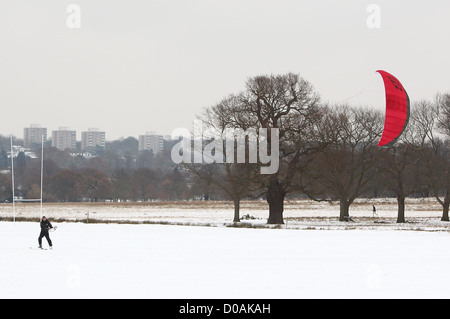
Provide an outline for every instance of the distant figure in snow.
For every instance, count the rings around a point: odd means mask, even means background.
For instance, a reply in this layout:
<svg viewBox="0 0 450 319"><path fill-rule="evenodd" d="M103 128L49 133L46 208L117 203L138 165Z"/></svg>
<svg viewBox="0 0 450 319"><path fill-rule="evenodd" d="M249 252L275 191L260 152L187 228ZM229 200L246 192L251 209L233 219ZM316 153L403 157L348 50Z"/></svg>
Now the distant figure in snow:
<svg viewBox="0 0 450 319"><path fill-rule="evenodd" d="M376 213L376 208L373 204L373 213Z"/></svg>
<svg viewBox="0 0 450 319"><path fill-rule="evenodd" d="M40 235L38 239L39 244L39 248L43 249L42 248L42 238L45 237L51 249L52 245L52 242L49 236L49 229L53 229L53 227L49 220L48 221L44 215L41 220L40 225L41 230Z"/></svg>

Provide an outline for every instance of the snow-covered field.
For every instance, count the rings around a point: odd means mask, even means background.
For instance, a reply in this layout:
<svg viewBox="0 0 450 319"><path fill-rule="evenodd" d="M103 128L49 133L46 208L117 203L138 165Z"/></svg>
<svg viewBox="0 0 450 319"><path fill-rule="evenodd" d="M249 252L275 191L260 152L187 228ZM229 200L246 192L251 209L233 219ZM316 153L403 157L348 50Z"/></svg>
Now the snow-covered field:
<svg viewBox="0 0 450 319"><path fill-rule="evenodd" d="M12 216L11 204L0 204L0 238L1 242L0 273L0 298L264 298L450 298L450 277L444 269L450 262L450 224L440 221L441 209L433 199L408 199L406 215L411 224L395 224L396 204L392 199L369 200L363 200L351 206L351 215L356 223L341 223L336 220L340 210L337 204L319 203L308 201L287 202L284 215L286 224L277 229L230 228L233 211L232 204L222 202L182 203L109 203L44 204L43 214L50 218L59 228L50 234L54 242L54 250L37 250L39 204L17 204L15 217L20 220L33 218L36 222L8 222ZM261 201L242 203L241 216L248 215L256 219L242 221L253 226L265 226L267 215L267 204ZM100 221L157 223L153 224L113 224L91 223ZM372 215L372 204L377 206L377 216ZM89 214L90 224L85 223ZM196 226L176 226L171 224Z"/></svg>
<svg viewBox="0 0 450 319"><path fill-rule="evenodd" d="M0 260L0 298L290 298L450 298L450 276L446 270L450 262L450 235L446 232L363 231L314 231L279 229L259 229L215 227L190 227L184 226L60 223L58 229L50 234L54 243L54 250L29 249L37 246L39 223L24 223L0 222L1 255Z"/></svg>
<svg viewBox="0 0 450 319"><path fill-rule="evenodd" d="M341 223L336 219L339 215L339 203L321 203L305 200L286 202L284 215L286 223L282 228L297 229L336 230L340 229L395 230L450 231L450 223L441 222L442 208L435 199L407 199L406 218L410 223L400 225L396 224L397 205L395 199L383 199L359 200L351 206L350 213L355 223ZM209 202L113 203L44 203L43 214L52 219L68 221L81 221L86 222L88 217L91 222L105 221L158 223L165 224L215 226L222 227L232 222L234 210L231 202ZM243 222L254 226L265 226L268 215L267 203L263 201L246 201L241 204L241 216L247 215L254 218ZM40 213L39 204L16 204L16 218L21 219L31 219L38 220ZM12 219L12 204L0 204L0 220ZM372 215L372 204L377 206L377 216Z"/></svg>

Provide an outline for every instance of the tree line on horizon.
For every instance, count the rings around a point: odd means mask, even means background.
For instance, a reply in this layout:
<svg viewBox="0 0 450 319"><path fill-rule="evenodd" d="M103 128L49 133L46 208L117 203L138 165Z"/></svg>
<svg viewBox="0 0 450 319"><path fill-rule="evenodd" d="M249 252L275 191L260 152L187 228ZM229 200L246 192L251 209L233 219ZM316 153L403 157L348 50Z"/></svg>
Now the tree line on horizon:
<svg viewBox="0 0 450 319"><path fill-rule="evenodd" d="M268 224L283 224L284 201L289 198L309 198L316 201L340 202L340 221L350 221L350 207L358 197L396 197L398 204L397 223L406 222L405 210L407 196L434 197L442 207L442 221L449 221L450 191L450 94L437 94L434 100L413 101L409 124L403 135L394 145L381 148L377 145L384 127L384 114L373 109L346 105L331 105L321 102L320 96L310 83L297 74L290 73L282 75L266 75L249 78L243 91L228 96L199 115L205 127L220 134L227 129L279 129L279 171L274 175L260 175L261 164L218 163L210 164L174 164L171 160L171 145L167 145L164 152L155 156L149 151L137 152L137 139L131 138L108 142L104 150L99 150L96 157L88 159L49 147L44 149L44 200L65 202L88 201L143 201L228 200L234 202L233 222L240 222L240 202L245 199L265 198L269 207ZM26 198L40 198L40 159L30 159L22 153L15 160L16 195ZM0 174L0 201L12 201L11 174ZM5 154L9 148L9 139L0 136L0 169L8 171L10 164Z"/></svg>

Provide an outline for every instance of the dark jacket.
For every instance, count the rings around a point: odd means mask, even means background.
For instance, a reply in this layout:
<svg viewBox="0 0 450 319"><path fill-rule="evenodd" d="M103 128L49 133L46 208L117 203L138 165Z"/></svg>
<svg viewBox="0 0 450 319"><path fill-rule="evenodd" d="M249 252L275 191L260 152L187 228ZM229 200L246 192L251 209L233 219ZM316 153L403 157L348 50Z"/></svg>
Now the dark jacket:
<svg viewBox="0 0 450 319"><path fill-rule="evenodd" d="M51 224L48 219L46 221L42 221L40 222L40 226L42 231L48 231L48 230L53 228Z"/></svg>

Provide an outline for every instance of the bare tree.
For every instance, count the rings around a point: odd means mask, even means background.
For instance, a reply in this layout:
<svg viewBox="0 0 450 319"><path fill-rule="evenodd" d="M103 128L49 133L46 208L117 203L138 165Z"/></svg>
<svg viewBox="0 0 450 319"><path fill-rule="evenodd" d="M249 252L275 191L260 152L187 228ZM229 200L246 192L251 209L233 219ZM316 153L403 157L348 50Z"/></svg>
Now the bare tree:
<svg viewBox="0 0 450 319"><path fill-rule="evenodd" d="M446 137L450 137L450 94L438 94L437 99L437 105L439 112L439 121L438 119L439 126L442 132L448 136Z"/></svg>
<svg viewBox="0 0 450 319"><path fill-rule="evenodd" d="M243 119L241 100L237 96L231 95L214 106L206 109L200 117L204 131L207 132L206 141L209 143L215 142L214 154L208 154L203 152L204 143L193 143L196 148L202 149L193 149L202 154L203 161L209 162L208 156L213 157L216 161L207 165L204 162L200 163L184 163L184 167L202 180L219 188L234 204L234 211L233 222L240 222L240 202L252 192L255 179L259 172L259 167L254 163L249 163L250 149L244 135L243 144L248 146L243 150L245 159L244 163L238 161L238 150L240 146L238 141L234 142L236 136L227 136L231 129L238 128L237 122L247 123ZM232 146L228 142L226 138L231 139L233 142ZM232 158L226 154L232 154Z"/></svg>
<svg viewBox="0 0 450 319"><path fill-rule="evenodd" d="M408 195L410 195L418 191L419 183L417 183L417 178L418 174L417 165L420 156L417 147L413 144L406 142L401 142L382 150L381 160L382 166L380 177L385 189L395 194L397 200L398 208L397 223L405 223L405 201Z"/></svg>
<svg viewBox="0 0 450 319"><path fill-rule="evenodd" d="M431 195L433 195L442 207L443 211L441 221L450 221L449 217L450 197L450 144L449 139L445 142L439 139L433 143L428 144L424 151L424 156L426 163L426 175Z"/></svg>
<svg viewBox="0 0 450 319"><path fill-rule="evenodd" d="M290 73L285 75L257 76L248 80L246 91L241 94L243 119L248 122L244 126L252 125L256 128L272 129L278 129L279 135L279 141L280 167L277 173L267 176L261 176L260 183L264 190L264 194L269 205L269 213L268 224L283 224L284 201L287 194L294 190L292 183L295 169L302 157L311 152L311 148L307 145L307 141L315 140L311 135L315 132L314 127L316 120L320 117L319 104L319 97L310 83L298 75ZM271 140L270 134L267 139ZM242 125L242 121L237 124Z"/></svg>
<svg viewBox="0 0 450 319"><path fill-rule="evenodd" d="M416 193L425 192L425 181L421 172L422 167L421 163L425 142L427 138L431 133L430 129L433 125L430 121L429 117L423 110L427 107L427 102L422 101L414 104L411 112L411 117L407 128L396 144L383 149L380 156L382 167L381 172L382 182L387 190L393 192L397 198L398 210L397 223L405 223L405 203L407 196Z"/></svg>
<svg viewBox="0 0 450 319"><path fill-rule="evenodd" d="M446 134L447 138L444 144L443 150L440 156L442 165L441 168L442 175L441 176L441 185L442 193L444 194L443 199L437 195L437 199L442 206L444 210L442 219L448 221L449 219L450 195L450 94L446 94L444 95L438 95L437 102L439 113L439 119L438 117L439 126L443 133Z"/></svg>
<svg viewBox="0 0 450 319"><path fill-rule="evenodd" d="M443 210L442 221L449 221L450 191L450 154L449 141L444 141L437 135L439 128L444 133L448 132L449 118L449 96L442 95L438 95L435 103L424 101L419 102L416 106L413 113L417 131L423 145L421 161L423 165L423 175L431 193L442 206Z"/></svg>
<svg viewBox="0 0 450 319"><path fill-rule="evenodd" d="M259 141L260 148L256 155L261 161L247 161L249 156L256 156L248 149L246 164L237 164L224 161L222 174L210 180L226 191L238 207L238 201L249 193L253 193L260 188L260 194L266 197L269 207L268 224L283 224L284 200L287 194L293 190L292 185L293 176L302 156L312 151L305 141L314 141L312 137L315 120L320 114L318 106L319 98L309 82L294 74L289 73L285 75L279 75L259 76L248 79L245 90L235 95L231 95L212 108L207 109L202 118L203 122L221 135L229 128L238 129L244 132L250 130L258 135L252 138ZM257 173L263 168L264 164L261 158L261 142L263 138L268 145L267 156L277 154L272 147L275 138L279 138L279 144L276 161L280 165L275 173L266 175ZM198 165L188 165L193 172L199 174ZM265 136L261 135L261 131L266 132ZM234 219L237 220L237 208ZM245 143L250 143L250 136Z"/></svg>
<svg viewBox="0 0 450 319"><path fill-rule="evenodd" d="M8 200L12 200L12 193L11 176L0 174L0 202L4 202Z"/></svg>
<svg viewBox="0 0 450 319"><path fill-rule="evenodd" d="M349 210L350 206L369 186L376 173L377 154L379 149L376 144L380 137L382 129L382 117L380 113L372 110L361 108L354 108L347 106L340 106L336 108L330 108L324 117L323 126L327 133L323 135L326 146L315 156L314 160L308 168L302 180L303 192L309 195L311 199L322 201L340 201L340 221L350 221Z"/></svg>

